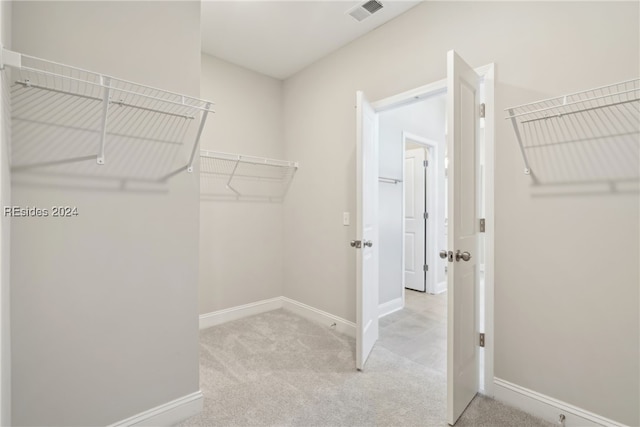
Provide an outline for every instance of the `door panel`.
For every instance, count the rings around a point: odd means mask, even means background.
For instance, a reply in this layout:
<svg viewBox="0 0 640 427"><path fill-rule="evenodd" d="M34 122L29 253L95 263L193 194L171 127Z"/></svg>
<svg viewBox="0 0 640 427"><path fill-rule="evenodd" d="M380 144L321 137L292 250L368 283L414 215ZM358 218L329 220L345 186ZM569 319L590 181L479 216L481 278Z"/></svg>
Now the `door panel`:
<svg viewBox="0 0 640 427"><path fill-rule="evenodd" d="M361 248L356 248L357 267L356 271L357 291L356 368L362 370L373 347L378 338L378 306L379 300L378 291L378 152L377 138L378 134L378 116L362 92L358 91L356 100L357 128L356 148L357 164L357 223L356 227L357 240L362 242Z"/></svg>
<svg viewBox="0 0 640 427"><path fill-rule="evenodd" d="M405 233L405 284L407 284L407 274L415 271L416 266L415 261L415 239L413 233Z"/></svg>
<svg viewBox="0 0 640 427"><path fill-rule="evenodd" d="M405 249L404 284L406 288L424 292L426 290L425 273L423 269L425 262L425 224L424 220L425 204L425 171L423 166L425 158L425 149L417 148L405 151L405 175L404 179L405 215Z"/></svg>
<svg viewBox="0 0 640 427"><path fill-rule="evenodd" d="M448 184L448 250L454 252L454 261L449 263L448 284L448 333L449 331L447 372L448 386L448 423L453 425L473 398L478 390L479 350L476 306L478 273L477 261L479 257L478 242L478 170L479 100L479 75L453 51L449 51L447 59L448 63L447 90L447 115L448 131L447 140L449 157ZM456 251L471 253L470 261L455 260Z"/></svg>

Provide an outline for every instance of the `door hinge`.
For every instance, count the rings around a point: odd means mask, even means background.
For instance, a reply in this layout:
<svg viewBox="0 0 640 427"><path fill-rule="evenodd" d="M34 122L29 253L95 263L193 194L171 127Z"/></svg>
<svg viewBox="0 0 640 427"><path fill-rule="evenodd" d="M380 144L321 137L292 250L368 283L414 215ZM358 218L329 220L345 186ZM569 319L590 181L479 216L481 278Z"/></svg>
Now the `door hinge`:
<svg viewBox="0 0 640 427"><path fill-rule="evenodd" d="M485 118L486 110L485 103L481 103L480 106L480 118Z"/></svg>
<svg viewBox="0 0 640 427"><path fill-rule="evenodd" d="M428 160L424 160L423 163L423 165L425 168L428 167Z"/></svg>
<svg viewBox="0 0 640 427"><path fill-rule="evenodd" d="M428 272L429 270L429 266L425 264L424 266L423 264L423 270L424 272Z"/></svg>
<svg viewBox="0 0 640 427"><path fill-rule="evenodd" d="M428 212L424 212L423 218L426 220L429 218L429 214Z"/></svg>
<svg viewBox="0 0 640 427"><path fill-rule="evenodd" d="M484 333L480 333L479 336L479 346L481 347L485 347L485 335Z"/></svg>
<svg viewBox="0 0 640 427"><path fill-rule="evenodd" d="M481 233L485 233L486 227L486 223L485 218L480 218L479 222L480 222L479 226L480 230Z"/></svg>

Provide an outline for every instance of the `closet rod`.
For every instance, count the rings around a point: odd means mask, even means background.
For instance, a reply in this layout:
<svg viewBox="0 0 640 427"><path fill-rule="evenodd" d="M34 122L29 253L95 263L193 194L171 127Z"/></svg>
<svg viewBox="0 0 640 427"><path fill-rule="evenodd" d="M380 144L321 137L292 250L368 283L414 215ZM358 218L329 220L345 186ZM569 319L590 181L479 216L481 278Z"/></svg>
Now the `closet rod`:
<svg viewBox="0 0 640 427"><path fill-rule="evenodd" d="M179 96L182 98L182 102L178 102L125 89L121 88L111 87L113 89L125 94L133 95L160 102L188 108L192 108L204 111L210 111L205 108L194 105L188 104L183 101L188 98L181 95L175 94L168 92L167 93L175 96ZM21 70L52 77L59 78L104 89L108 87L108 86L101 83L79 79L72 77L33 68L29 67L22 67ZM143 87L147 89L151 89L160 91L162 90L134 83L130 83L116 78L111 78L111 80L123 83L132 84ZM103 75L98 75L101 80L109 76Z"/></svg>
<svg viewBox="0 0 640 427"><path fill-rule="evenodd" d="M119 92L180 106L197 109L203 111L213 111L209 108L185 102L189 100L200 104L207 103L214 105L212 102L157 88L126 80L108 76L80 68L23 54L0 47L0 71L9 66L21 70L58 78L102 88L108 87L101 83L105 77L110 78L113 82L131 85L150 90L161 92L165 94L180 98L181 102L173 101L169 99L161 98L143 93L121 88L111 87ZM98 78L99 82L90 81L85 79L81 79L23 65L22 62L23 58L30 60L45 62L49 65L53 65L78 72L88 74Z"/></svg>
<svg viewBox="0 0 640 427"><path fill-rule="evenodd" d="M596 110L603 108L603 106L594 106L596 107L591 107L567 112L555 114L543 117L526 120L521 121L520 123L523 124L542 120L546 120L550 118L561 118L561 117L584 112ZM606 107L610 107L629 103L634 102L640 101L640 98L635 98L627 100L613 103L606 104ZM556 107L549 107L552 108L558 108ZM570 105L569 103L565 105Z"/></svg>
<svg viewBox="0 0 640 427"><path fill-rule="evenodd" d="M504 119L514 118L555 109L562 108L602 99L630 93L639 91L636 87L634 89L611 93L599 96L592 97L571 102L533 110L511 115L510 115ZM611 103L591 108L594 109L601 108L628 102L638 101L639 98L629 100L625 100L625 102ZM538 101L537 103L525 104L525 106L537 104L545 101ZM521 107L513 107L505 109L505 111L512 109L519 108ZM567 112L560 115L568 114Z"/></svg>
<svg viewBox="0 0 640 427"><path fill-rule="evenodd" d="M50 88L35 84L32 84L28 81L15 81L15 83L25 87L69 95L86 99L102 102L104 98L78 94L73 92ZM161 110L145 107L138 106L121 101L116 101L110 100L109 103L110 104L147 111L159 113L166 115L192 120L196 118L194 117L175 113L167 112Z"/></svg>
<svg viewBox="0 0 640 427"><path fill-rule="evenodd" d="M297 162L261 157L230 153L206 150L201 150L200 155L203 157L221 160L233 161L234 162L238 161L244 163L264 166L268 166L298 169L298 164Z"/></svg>
<svg viewBox="0 0 640 427"><path fill-rule="evenodd" d="M635 78L616 83L593 88L587 91L580 91L567 94L562 97L570 97L582 94L589 91L593 91L592 92L610 88L615 86L624 85L637 82L639 79ZM512 109L518 109L524 107L530 106L536 104L543 103L556 100L561 97L556 96L533 102L518 105L507 108L505 108L505 111Z"/></svg>
<svg viewBox="0 0 640 427"><path fill-rule="evenodd" d="M390 178L384 177L379 177L378 180L380 182L386 183L397 184L403 182L403 180L401 179Z"/></svg>

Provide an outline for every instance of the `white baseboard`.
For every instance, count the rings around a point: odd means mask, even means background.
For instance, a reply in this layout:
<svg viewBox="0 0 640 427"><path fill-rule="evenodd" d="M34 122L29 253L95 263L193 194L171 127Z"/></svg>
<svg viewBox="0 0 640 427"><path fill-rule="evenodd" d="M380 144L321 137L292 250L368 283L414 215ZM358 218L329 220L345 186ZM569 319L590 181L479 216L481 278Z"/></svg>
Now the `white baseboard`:
<svg viewBox="0 0 640 427"><path fill-rule="evenodd" d="M227 322L270 311L284 308L300 316L321 324L331 327L335 322L335 329L340 332L350 336L355 337L355 323L286 297L278 297L269 299L204 314L199 316L199 328L203 329L222 324Z"/></svg>
<svg viewBox="0 0 640 427"><path fill-rule="evenodd" d="M403 298L401 297L379 305L378 310L379 314L379 318L381 318L404 308Z"/></svg>
<svg viewBox="0 0 640 427"><path fill-rule="evenodd" d="M606 426L609 427L626 427L622 424L564 402L498 378L494 378L494 385L495 399L520 409L523 411L553 423L558 423L561 413L565 416L564 426L569 427Z"/></svg>
<svg viewBox="0 0 640 427"><path fill-rule="evenodd" d="M222 324L231 321L277 309L282 308L283 304L280 296L272 299L263 300L213 312L205 314L199 316L199 328L203 329Z"/></svg>
<svg viewBox="0 0 640 427"><path fill-rule="evenodd" d="M440 294L446 291L447 289L447 280L436 283L429 291L430 294Z"/></svg>
<svg viewBox="0 0 640 427"><path fill-rule="evenodd" d="M143 412L134 416L113 424L108 427L152 426L156 427L173 426L201 412L203 408L203 395L201 390Z"/></svg>
<svg viewBox="0 0 640 427"><path fill-rule="evenodd" d="M284 309L286 309L300 316L321 324L331 327L335 323L335 329L340 332L355 338L356 328L356 324L339 317L299 302L286 297L281 297Z"/></svg>

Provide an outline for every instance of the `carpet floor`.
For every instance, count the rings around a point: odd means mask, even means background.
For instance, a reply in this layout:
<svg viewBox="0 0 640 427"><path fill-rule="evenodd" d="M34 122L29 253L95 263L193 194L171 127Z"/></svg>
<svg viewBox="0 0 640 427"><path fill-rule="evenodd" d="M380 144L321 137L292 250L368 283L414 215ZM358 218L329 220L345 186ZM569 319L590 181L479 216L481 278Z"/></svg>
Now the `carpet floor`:
<svg viewBox="0 0 640 427"><path fill-rule="evenodd" d="M200 373L201 389L204 395L204 409L202 413L183 422L182 426L446 426L446 377L440 369L433 369L391 351L381 345L375 346L363 372L354 370L355 340L281 309L228 323L201 331L200 340ZM479 396L474 399L456 426L516 426L520 427L551 426L543 421L493 400Z"/></svg>

